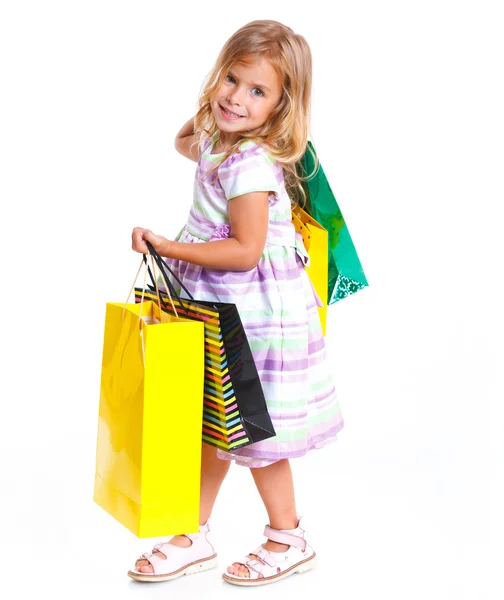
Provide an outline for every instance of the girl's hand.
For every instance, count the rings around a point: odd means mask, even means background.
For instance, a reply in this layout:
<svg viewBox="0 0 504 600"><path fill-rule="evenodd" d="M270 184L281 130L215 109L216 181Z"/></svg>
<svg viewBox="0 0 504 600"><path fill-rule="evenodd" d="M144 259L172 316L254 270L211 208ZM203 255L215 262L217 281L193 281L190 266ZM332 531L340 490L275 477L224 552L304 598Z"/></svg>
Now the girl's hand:
<svg viewBox="0 0 504 600"><path fill-rule="evenodd" d="M165 237L156 235L149 230L139 227L135 227L132 233L132 247L134 251L144 254L148 254L148 249L146 241L150 242L155 249L160 255L165 256L169 245L169 241Z"/></svg>

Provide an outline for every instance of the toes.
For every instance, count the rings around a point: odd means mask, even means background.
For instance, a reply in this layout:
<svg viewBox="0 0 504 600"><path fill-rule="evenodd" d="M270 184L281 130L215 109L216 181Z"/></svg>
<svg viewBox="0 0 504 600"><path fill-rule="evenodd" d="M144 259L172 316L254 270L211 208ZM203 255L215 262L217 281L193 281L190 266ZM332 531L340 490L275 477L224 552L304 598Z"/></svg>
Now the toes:
<svg viewBox="0 0 504 600"><path fill-rule="evenodd" d="M136 570L142 573L153 573L153 568L149 561L145 559L141 559L136 562L135 566Z"/></svg>
<svg viewBox="0 0 504 600"><path fill-rule="evenodd" d="M245 578L249 578L250 574L248 568L244 565L240 563L233 563L233 565L227 568L228 573L239 577Z"/></svg>
<svg viewBox="0 0 504 600"><path fill-rule="evenodd" d="M234 575L238 575L240 564L238 563L234 563L227 569L229 573Z"/></svg>
<svg viewBox="0 0 504 600"><path fill-rule="evenodd" d="M247 567L242 564L239 564L237 570L237 575L240 577L244 578L248 578L249 576L249 571Z"/></svg>
<svg viewBox="0 0 504 600"><path fill-rule="evenodd" d="M136 570L142 573L153 573L154 571L152 564L146 559L139 559L135 564ZM166 559L166 555L160 552L154 552L154 555L160 558Z"/></svg>
<svg viewBox="0 0 504 600"><path fill-rule="evenodd" d="M141 566L138 570L143 573L153 573L153 569L152 565L148 564L144 566Z"/></svg>
<svg viewBox="0 0 504 600"><path fill-rule="evenodd" d="M240 566L239 572L240 576L244 578L249 578L250 576L250 574L248 568L244 566L242 566L241 568Z"/></svg>

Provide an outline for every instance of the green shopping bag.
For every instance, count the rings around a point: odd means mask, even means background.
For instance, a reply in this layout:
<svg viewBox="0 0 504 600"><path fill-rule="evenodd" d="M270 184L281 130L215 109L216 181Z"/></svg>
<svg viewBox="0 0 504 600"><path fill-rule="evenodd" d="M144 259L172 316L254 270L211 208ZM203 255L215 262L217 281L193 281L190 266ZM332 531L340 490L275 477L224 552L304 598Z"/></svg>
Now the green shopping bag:
<svg viewBox="0 0 504 600"><path fill-rule="evenodd" d="M307 198L305 210L328 231L328 288L327 305L332 304L366 287L368 283L347 227L346 223L320 163L317 173L308 180L303 183ZM314 170L314 158L308 148L300 162L303 176L308 175ZM316 154L312 143L308 142L310 149Z"/></svg>

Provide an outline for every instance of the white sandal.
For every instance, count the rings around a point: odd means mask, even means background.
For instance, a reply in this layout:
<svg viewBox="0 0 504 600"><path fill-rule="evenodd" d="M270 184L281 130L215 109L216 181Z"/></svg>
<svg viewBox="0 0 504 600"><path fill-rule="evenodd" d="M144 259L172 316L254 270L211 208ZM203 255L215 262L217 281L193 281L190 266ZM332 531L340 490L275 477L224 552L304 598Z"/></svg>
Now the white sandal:
<svg viewBox="0 0 504 600"><path fill-rule="evenodd" d="M269 540L291 546L286 552L271 552L261 546L251 553L254 557L248 556L238 562L248 568L250 577L242 577L228 573L222 575L223 579L230 584L242 586L256 586L275 582L295 573L301 573L312 569L316 564L316 555L313 549L306 542L300 520L297 528L293 530L276 530L267 525L263 533Z"/></svg>
<svg viewBox="0 0 504 600"><path fill-rule="evenodd" d="M167 542L156 544L151 553L145 553L135 562L135 567L128 572L128 576L138 581L145 582L156 582L167 581L185 575L206 571L217 566L217 556L208 536L210 530L209 523L199 527L199 533L186 535L191 541L191 545L185 548L172 545ZM139 560L146 560L152 565L153 573L145 573L137 570L137 564ZM166 558L155 556L154 552L162 552Z"/></svg>

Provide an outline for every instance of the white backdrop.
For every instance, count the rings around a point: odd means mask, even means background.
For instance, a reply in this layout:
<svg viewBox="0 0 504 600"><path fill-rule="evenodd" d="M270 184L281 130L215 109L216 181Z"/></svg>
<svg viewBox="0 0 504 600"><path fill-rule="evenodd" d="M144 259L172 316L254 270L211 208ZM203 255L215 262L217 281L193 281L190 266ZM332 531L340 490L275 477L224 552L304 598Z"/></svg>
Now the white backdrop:
<svg viewBox="0 0 504 600"><path fill-rule="evenodd" d="M502 9L499 2L391 1L214 3L131 2L110 0L18 2L0 4L0 154L3 345L0 436L2 455L0 504L3 518L0 546L4 590L10 588L9 598L25 598L47 592L58 598L167 597L170 593L216 598L238 592L220 581L217 571L154 586L135 584L124 575L138 554L151 548L151 540L138 540L92 502L97 417L105 302L124 300L140 258L130 250L130 231L137 224L171 237L181 228L190 207L195 164L175 153L174 135L195 111L198 92L223 43L240 26L259 17L280 20L305 36L312 49L314 64L312 132L319 157L344 214L371 286L329 309L328 345L346 424L337 444L293 462L299 511L307 520L311 542L321 557L319 569L257 592L268 598L278 594L302 595L331 588L340 600L385 596L390 599L502 598L503 530L503 308L501 227L504 153ZM247 470L233 467L213 516L222 568L261 543L266 516Z"/></svg>

